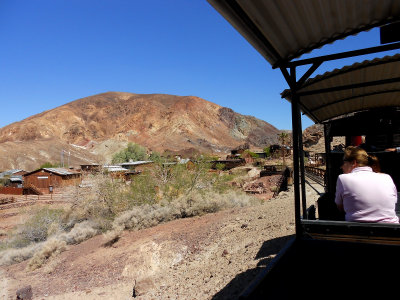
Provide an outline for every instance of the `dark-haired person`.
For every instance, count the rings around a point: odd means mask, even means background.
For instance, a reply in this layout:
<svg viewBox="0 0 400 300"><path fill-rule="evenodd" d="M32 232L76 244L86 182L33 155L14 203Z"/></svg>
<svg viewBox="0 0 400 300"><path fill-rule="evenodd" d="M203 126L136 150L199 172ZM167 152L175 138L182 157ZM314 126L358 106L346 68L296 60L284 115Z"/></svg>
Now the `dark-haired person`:
<svg viewBox="0 0 400 300"><path fill-rule="evenodd" d="M397 190L391 177L386 174L373 172L372 166L376 165L377 161L376 157L369 156L363 148L349 146L345 149L342 168L344 174L339 175L337 182L335 201L339 209L345 211L345 220L355 222L371 222L394 223L399 223L399 219L396 214L395 207L397 200Z"/></svg>

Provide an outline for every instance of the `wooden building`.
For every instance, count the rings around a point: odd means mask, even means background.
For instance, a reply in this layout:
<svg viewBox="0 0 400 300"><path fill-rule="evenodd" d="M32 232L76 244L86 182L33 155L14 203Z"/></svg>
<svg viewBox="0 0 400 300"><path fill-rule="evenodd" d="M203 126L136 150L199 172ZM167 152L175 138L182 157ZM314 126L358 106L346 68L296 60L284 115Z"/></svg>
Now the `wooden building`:
<svg viewBox="0 0 400 300"><path fill-rule="evenodd" d="M85 165L80 165L81 171L81 172L90 173L94 174L97 173L101 172L102 168L103 167L99 164L87 164Z"/></svg>
<svg viewBox="0 0 400 300"><path fill-rule="evenodd" d="M32 186L38 189L43 193L49 193L53 192L57 188L61 188L66 186L79 185L81 182L81 174L82 173L62 168L43 168L38 170L33 171L24 175L24 187Z"/></svg>

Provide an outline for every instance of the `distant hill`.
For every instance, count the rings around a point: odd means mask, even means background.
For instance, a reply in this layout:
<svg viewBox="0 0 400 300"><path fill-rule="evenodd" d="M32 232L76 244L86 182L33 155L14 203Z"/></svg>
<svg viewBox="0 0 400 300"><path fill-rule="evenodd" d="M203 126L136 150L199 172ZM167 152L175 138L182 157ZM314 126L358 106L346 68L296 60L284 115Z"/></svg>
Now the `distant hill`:
<svg viewBox="0 0 400 300"><path fill-rule="evenodd" d="M135 142L152 151L162 152L169 150L178 153L204 152L225 155L231 148L247 142L254 147L262 147L277 142L278 129L266 122L253 117L239 114L230 109L194 96L179 96L160 94L137 94L117 92L109 92L76 100L56 108L30 117L22 121L11 124L0 129L0 170L14 168L32 169L47 161L60 162L63 149L65 164L69 158L70 165L78 165L83 163L98 162L103 163L109 161L113 154L126 146L128 142Z"/></svg>

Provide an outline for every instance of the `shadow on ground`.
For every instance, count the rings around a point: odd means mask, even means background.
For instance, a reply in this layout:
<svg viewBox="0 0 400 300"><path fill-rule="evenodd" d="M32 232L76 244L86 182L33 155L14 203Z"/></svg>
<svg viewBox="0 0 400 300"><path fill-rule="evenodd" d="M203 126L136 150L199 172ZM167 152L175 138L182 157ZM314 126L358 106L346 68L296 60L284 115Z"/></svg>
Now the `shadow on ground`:
<svg viewBox="0 0 400 300"><path fill-rule="evenodd" d="M260 259L258 263L256 268L250 269L244 272L239 274L232 280L222 289L212 297L213 300L230 299L236 299L250 283L267 265L273 258L285 245L288 242L292 239L294 235L289 235L287 236L281 237L269 240L264 242L254 259Z"/></svg>

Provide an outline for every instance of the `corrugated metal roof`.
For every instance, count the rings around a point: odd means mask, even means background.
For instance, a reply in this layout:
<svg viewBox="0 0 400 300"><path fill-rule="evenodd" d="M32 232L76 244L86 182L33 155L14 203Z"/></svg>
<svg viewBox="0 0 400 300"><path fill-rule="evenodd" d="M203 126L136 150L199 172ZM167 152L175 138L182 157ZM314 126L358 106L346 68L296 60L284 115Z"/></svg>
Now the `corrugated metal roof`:
<svg viewBox="0 0 400 300"><path fill-rule="evenodd" d="M400 54L392 56L388 56L381 58L368 61L368 60L328 72L307 80L303 86L299 91L300 97L300 105L304 113L314 121L318 123L346 114L373 108L386 107L400 107ZM343 89L344 90L327 90L330 92L324 92L323 89L334 89L343 86L357 85L376 81L385 81L388 83L383 84L368 86ZM285 90L281 96L291 102L291 95L289 90ZM309 94L301 95L303 93L311 93Z"/></svg>
<svg viewBox="0 0 400 300"><path fill-rule="evenodd" d="M311 0L273 0L268 1L252 0L207 0L211 5L240 32L243 37L274 67L278 66L279 62L287 62L324 45L371 28L400 20L400 0L394 0Z"/></svg>
<svg viewBox="0 0 400 300"><path fill-rule="evenodd" d="M102 169L106 169L109 172L123 172L128 171L128 170L118 165L106 165L102 167L104 168Z"/></svg>
<svg viewBox="0 0 400 300"><path fill-rule="evenodd" d="M13 169L11 170L5 171L1 173L0 174L0 178L3 178L5 176L9 176L16 173L23 171L25 170L19 169Z"/></svg>
<svg viewBox="0 0 400 300"><path fill-rule="evenodd" d="M132 162L127 162L119 164L122 166L130 166L139 165L151 163L154 161L134 161Z"/></svg>
<svg viewBox="0 0 400 300"><path fill-rule="evenodd" d="M79 173L79 172L72 171L68 169L62 168L44 168L42 169L59 175L73 175Z"/></svg>
<svg viewBox="0 0 400 300"><path fill-rule="evenodd" d="M11 182L16 182L23 181L23 176L21 175L14 175L16 176L12 176L9 178Z"/></svg>

